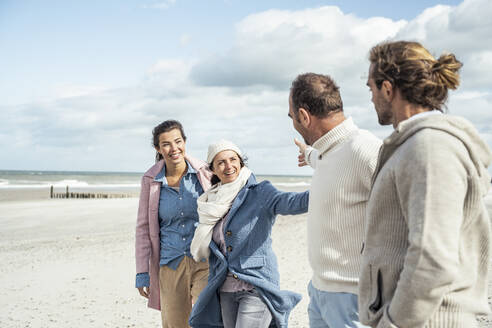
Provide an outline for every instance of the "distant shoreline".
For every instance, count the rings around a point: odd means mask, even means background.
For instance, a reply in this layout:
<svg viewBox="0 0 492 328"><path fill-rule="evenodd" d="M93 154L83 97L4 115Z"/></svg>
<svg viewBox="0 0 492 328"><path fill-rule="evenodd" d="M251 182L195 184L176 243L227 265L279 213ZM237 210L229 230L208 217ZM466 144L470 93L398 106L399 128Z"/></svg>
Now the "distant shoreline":
<svg viewBox="0 0 492 328"><path fill-rule="evenodd" d="M10 186L0 185L0 202L16 201L25 201L50 200L50 189L51 185L44 184L42 185L36 185ZM131 197L139 197L140 191L140 183L131 186L111 185L107 184L103 186L97 185L69 186L70 192L87 193L99 193L122 194L127 194ZM292 177L257 176L258 183L268 178L277 189L285 191L304 191L308 189L310 184L310 177L306 178ZM66 185L56 185L54 191L58 193L65 191Z"/></svg>
<svg viewBox="0 0 492 328"><path fill-rule="evenodd" d="M0 169L0 176L5 173L36 173L49 174L72 175L92 175L90 174L97 175L113 174L118 175L118 174L125 175L137 175L142 176L145 172L116 171L74 171L64 170L60 171L52 170L26 170L4 169ZM303 175L281 174L270 174L254 173L258 177L287 177L310 178L312 175Z"/></svg>
<svg viewBox="0 0 492 328"><path fill-rule="evenodd" d="M53 171L11 170L0 170L0 201L13 200L23 199L21 200L44 199L49 198L51 185L54 187L54 191L58 193L63 191L68 187L72 192L85 193L123 193L138 197L142 173L118 172L59 171ZM307 189L311 181L311 176L286 175L256 175L258 181L269 180L280 189L296 188Z"/></svg>

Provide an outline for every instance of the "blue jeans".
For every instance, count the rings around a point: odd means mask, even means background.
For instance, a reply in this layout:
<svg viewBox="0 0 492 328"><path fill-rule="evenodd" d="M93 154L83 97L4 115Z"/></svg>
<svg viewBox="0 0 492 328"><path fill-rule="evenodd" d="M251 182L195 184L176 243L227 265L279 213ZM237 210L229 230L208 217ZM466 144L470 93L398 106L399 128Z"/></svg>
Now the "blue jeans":
<svg viewBox="0 0 492 328"><path fill-rule="evenodd" d="M224 328L267 328L272 320L272 316L267 306L262 300L257 291L254 289L249 291L229 292L220 292L220 300L222 317Z"/></svg>
<svg viewBox="0 0 492 328"><path fill-rule="evenodd" d="M351 327L361 328L366 327L359 322L358 303L357 295L351 293L331 292L327 292L316 289L310 280L308 287L308 291L310 298L310 302L308 307L308 311L310 328L328 328Z"/></svg>

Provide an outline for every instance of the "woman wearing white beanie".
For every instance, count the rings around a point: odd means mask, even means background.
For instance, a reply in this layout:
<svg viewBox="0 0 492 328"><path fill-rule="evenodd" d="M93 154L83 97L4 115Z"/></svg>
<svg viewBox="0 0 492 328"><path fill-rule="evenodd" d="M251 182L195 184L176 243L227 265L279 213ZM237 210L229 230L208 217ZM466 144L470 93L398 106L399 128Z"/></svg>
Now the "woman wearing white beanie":
<svg viewBox="0 0 492 328"><path fill-rule="evenodd" d="M246 327L251 328L269 327L272 319L275 327L287 327L289 313L300 300L301 296L293 292L280 290L277 262L271 246L271 230L277 214L288 215L304 213L308 210L308 192L299 193L278 191L268 180L258 183L250 170L245 166L241 150L230 141L222 140L209 146L207 161L214 174L212 178L213 187L198 198L199 223L190 247L191 253L196 261L209 258L209 274L208 283L202 292L193 308L189 322L192 327Z"/></svg>

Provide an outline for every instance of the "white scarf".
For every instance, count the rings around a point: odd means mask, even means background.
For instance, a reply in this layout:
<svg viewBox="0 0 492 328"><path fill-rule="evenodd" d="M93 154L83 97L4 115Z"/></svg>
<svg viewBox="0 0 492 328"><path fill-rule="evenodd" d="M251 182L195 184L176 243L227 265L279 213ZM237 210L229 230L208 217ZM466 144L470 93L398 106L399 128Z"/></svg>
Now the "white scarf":
<svg viewBox="0 0 492 328"><path fill-rule="evenodd" d="M241 170L237 178L232 182L225 184L219 183L200 196L197 200L199 219L199 224L196 229L190 247L191 253L195 261L199 261L204 258L208 259L210 252L209 245L212 239L213 229L216 223L223 218L230 209L235 198L239 192L246 184L252 172L245 166Z"/></svg>

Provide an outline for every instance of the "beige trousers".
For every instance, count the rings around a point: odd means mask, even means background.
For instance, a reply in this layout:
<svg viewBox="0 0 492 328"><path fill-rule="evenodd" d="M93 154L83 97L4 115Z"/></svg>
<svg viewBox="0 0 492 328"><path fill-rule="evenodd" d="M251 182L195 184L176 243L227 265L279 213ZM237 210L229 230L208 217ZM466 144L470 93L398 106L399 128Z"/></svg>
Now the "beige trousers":
<svg viewBox="0 0 492 328"><path fill-rule="evenodd" d="M161 310L162 324L163 328L189 328L188 321L191 311L192 306L196 301L200 293L207 284L208 276L208 262L196 262L188 256L185 256L175 271L166 266L160 267L159 276Z"/></svg>

